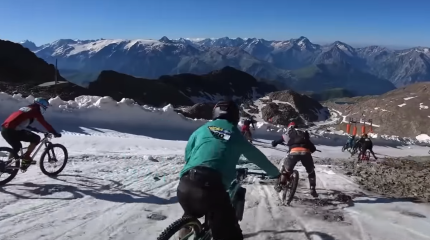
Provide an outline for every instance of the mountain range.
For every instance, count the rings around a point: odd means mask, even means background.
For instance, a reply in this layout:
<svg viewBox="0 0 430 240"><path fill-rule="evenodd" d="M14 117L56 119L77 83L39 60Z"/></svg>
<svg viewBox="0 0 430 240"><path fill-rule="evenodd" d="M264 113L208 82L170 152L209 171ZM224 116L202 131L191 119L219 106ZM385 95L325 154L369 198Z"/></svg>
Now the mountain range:
<svg viewBox="0 0 430 240"><path fill-rule="evenodd" d="M86 76L105 70L112 70L138 77L157 78L163 75L186 73L202 74L228 66L244 71L260 79L275 80L288 87L300 78L295 75L294 71L305 69L311 69L322 64L335 64L347 67L342 71L348 71L352 68L362 76L366 73L369 80L380 79L388 80L398 88L416 82L430 80L430 47L418 47L401 50L393 50L379 46L373 46L354 48L345 43L338 41L325 45L314 44L308 38L303 37L282 41L272 41L254 38L238 38L232 39L227 37L214 39L171 39L164 37L158 40L138 39L133 40L119 39L78 40L62 39L50 43L37 46L32 41L25 41L21 44L49 63L54 63L58 58L60 72L72 72L82 74ZM95 80L83 78L78 81L90 81Z"/></svg>

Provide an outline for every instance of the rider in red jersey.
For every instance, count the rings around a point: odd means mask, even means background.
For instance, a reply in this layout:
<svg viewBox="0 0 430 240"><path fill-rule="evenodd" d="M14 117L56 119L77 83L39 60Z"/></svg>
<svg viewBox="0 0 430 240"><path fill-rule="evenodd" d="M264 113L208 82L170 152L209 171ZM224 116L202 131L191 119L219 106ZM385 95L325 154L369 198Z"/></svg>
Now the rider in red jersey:
<svg viewBox="0 0 430 240"><path fill-rule="evenodd" d="M34 103L24 107L20 108L18 111L14 112L6 119L2 125L1 132L2 137L10 144L14 151L15 158L22 147L21 141L30 143L26 152L23 156L22 165L23 163L24 167L35 163L31 158L31 154L39 143L41 139L38 135L31 132L32 131L40 132L39 130L30 126L34 121L35 118L47 131L51 133L56 137L61 137L61 134L55 131L53 127L46 121L42 114L41 109L42 107L45 111L48 107L49 103L46 99L40 98L35 98Z"/></svg>
<svg viewBox="0 0 430 240"><path fill-rule="evenodd" d="M256 122L253 118L253 116L252 116L249 118L245 119L241 129L242 136L243 134L248 140L248 141L252 143L252 134L250 130L250 128L251 124L254 131L255 129L254 123Z"/></svg>

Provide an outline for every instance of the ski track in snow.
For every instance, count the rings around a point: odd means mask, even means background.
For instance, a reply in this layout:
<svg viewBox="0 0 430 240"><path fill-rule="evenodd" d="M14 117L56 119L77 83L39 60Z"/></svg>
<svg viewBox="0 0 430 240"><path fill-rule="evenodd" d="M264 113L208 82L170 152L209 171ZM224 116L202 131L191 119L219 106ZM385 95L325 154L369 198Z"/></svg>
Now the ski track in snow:
<svg viewBox="0 0 430 240"><path fill-rule="evenodd" d="M61 239L155 239L162 230L182 215L182 210L176 199L176 189L179 178L178 174L183 166L183 153L186 141L167 141L132 135L122 134L115 136L115 132L105 131L106 135L101 137L99 129L94 135L78 135L67 132L63 138L53 140L67 146L70 154L68 166L57 178L50 178L42 174L38 168L33 166L25 174L19 173L14 180L0 189L0 239L46 240ZM344 214L344 221L339 222L325 221L318 212L325 209L315 209L308 205L293 201L292 206L283 206L271 185L259 184L255 177L250 176L248 180L252 184L245 184L247 191L244 218L241 225L245 238L253 240L274 239L318 240L345 239L369 240L380 239L430 239L430 209L426 205L385 199L378 196L355 198L355 205L342 210L332 206L327 207ZM362 192L352 180L332 170L329 166L317 165L317 186L321 200L330 196L331 192L336 190L351 194ZM300 172L300 184L296 195L300 198L309 200L307 175L300 164L296 167ZM315 154L316 158L343 154L337 148L318 146L324 152ZM282 148L258 147L267 155L283 157L285 153ZM417 212L428 218L419 218L403 215L402 211ZM151 213L161 214L167 218L161 221L146 218ZM148 160L148 155L152 155L158 162ZM404 149L404 154L409 154L408 149ZM0 145L5 145L5 141L0 141Z"/></svg>

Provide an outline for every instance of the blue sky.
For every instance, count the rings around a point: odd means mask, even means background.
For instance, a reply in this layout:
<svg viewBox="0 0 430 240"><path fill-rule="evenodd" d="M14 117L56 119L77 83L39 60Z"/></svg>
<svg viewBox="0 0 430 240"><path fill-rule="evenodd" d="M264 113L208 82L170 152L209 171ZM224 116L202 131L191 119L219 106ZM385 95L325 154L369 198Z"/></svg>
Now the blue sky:
<svg viewBox="0 0 430 240"><path fill-rule="evenodd" d="M165 35L170 38L189 37L252 37L281 40L306 36L313 42L325 43L337 40L352 44L373 44L403 46L430 46L430 0L342 0L265 0L219 0L215 1L203 0L85 0L64 1L60 0L1 0L0 9L0 39L19 41L26 39L33 41L38 45L54 41L61 38L82 39L113 38L149 38L158 39Z"/></svg>

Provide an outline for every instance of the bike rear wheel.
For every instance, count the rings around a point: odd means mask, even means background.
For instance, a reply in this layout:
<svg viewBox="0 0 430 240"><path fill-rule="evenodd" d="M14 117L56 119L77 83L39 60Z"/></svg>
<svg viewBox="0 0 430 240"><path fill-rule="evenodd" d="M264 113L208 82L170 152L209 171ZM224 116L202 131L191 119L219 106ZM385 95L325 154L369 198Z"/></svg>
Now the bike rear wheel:
<svg viewBox="0 0 430 240"><path fill-rule="evenodd" d="M47 148L45 150L42 154L40 160L40 168L43 174L47 175L48 176L55 176L62 172L64 169L67 163L68 159L68 152L66 148L63 145L59 144L49 144L51 145ZM54 165L58 162L57 158L57 154L54 151L54 149L58 149L63 152L64 156L64 158L63 162L61 166L58 170L51 172L47 171L45 167L45 164L49 164L51 167L53 163ZM47 161L45 163L45 157Z"/></svg>
<svg viewBox="0 0 430 240"><path fill-rule="evenodd" d="M282 200L283 201L285 202L286 200L287 205L289 205L293 199L296 191L297 189L299 178L299 174L297 170L294 170L292 174L290 175L290 179L287 184L287 185L283 187Z"/></svg>
<svg viewBox="0 0 430 240"><path fill-rule="evenodd" d="M6 166L8 163L8 159L13 153L13 149L6 147L0 147L0 153L4 153L2 154L0 154L0 156L6 156L8 157L3 160L4 159L0 159L0 164L2 165L0 168L5 168L7 169L2 169L6 171L4 172L0 172L0 186L4 185L11 181L17 174L19 170L20 165L20 161L18 160L15 161L15 164L14 164L8 167L12 167L14 169L10 169L6 168ZM5 174L9 174L10 175L3 180L1 180L2 178Z"/></svg>
<svg viewBox="0 0 430 240"><path fill-rule="evenodd" d="M202 234L203 232L203 227L199 220L193 217L182 217L174 222L170 225L161 233L157 239L158 240L169 240L169 239L173 240L174 235L179 232L182 228L188 228L186 227L192 228L192 231L185 237L181 239L185 240L189 239L191 240L191 235L198 236Z"/></svg>

